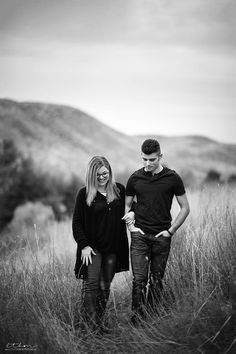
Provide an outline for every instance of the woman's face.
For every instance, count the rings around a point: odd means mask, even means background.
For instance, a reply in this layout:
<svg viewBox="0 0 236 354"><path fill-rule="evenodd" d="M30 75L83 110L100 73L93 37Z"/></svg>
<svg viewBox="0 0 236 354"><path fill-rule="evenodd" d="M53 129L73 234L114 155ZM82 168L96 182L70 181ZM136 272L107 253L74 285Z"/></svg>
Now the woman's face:
<svg viewBox="0 0 236 354"><path fill-rule="evenodd" d="M97 172L97 176L98 186L103 187L101 186L105 186L109 179L109 170L104 166L102 166Z"/></svg>

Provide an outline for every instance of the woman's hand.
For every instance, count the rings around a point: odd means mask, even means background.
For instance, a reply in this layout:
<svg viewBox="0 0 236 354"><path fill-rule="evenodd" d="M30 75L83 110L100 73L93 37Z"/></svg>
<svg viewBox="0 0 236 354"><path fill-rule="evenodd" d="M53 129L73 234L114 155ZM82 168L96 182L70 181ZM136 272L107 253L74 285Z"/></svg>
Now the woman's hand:
<svg viewBox="0 0 236 354"><path fill-rule="evenodd" d="M92 255L96 255L96 254L90 246L86 246L86 247L82 249L81 258L83 264L86 264L87 267L91 262L92 265Z"/></svg>
<svg viewBox="0 0 236 354"><path fill-rule="evenodd" d="M122 220L125 220L127 226L129 231L132 232L140 232L141 234L145 234L144 233L141 229L134 226L135 220L134 221L135 215L136 214L132 211L131 211L127 213L122 217Z"/></svg>
<svg viewBox="0 0 236 354"><path fill-rule="evenodd" d="M127 213L122 217L122 220L126 220L125 221L127 225L128 226L134 223L134 221L135 215L133 211L131 211Z"/></svg>

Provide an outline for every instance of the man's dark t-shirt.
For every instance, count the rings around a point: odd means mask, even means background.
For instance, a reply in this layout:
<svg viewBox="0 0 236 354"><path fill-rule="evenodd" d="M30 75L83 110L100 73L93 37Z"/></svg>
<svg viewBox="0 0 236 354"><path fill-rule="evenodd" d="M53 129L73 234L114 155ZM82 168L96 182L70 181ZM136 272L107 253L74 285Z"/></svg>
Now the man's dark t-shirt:
<svg viewBox="0 0 236 354"><path fill-rule="evenodd" d="M173 197L174 195L179 196L185 194L185 189L181 178L174 170L164 167L160 173L152 175L152 172L146 172L144 168L139 169L132 174L127 183L126 190L126 196L137 196L137 202L135 205L135 226L141 228L145 233L155 234L167 229L171 226L171 213L170 213Z"/></svg>

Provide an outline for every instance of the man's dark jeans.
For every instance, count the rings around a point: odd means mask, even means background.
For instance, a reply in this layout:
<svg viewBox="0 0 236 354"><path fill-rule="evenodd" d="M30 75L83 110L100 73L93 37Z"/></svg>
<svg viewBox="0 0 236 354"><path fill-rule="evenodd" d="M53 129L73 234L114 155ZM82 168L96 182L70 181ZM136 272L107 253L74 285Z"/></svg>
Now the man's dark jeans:
<svg viewBox="0 0 236 354"><path fill-rule="evenodd" d="M110 289L110 285L114 276L115 272L116 262L116 254L101 254L99 251L95 250L96 255L93 256L92 260L92 264L89 264L88 269L88 274L87 278L83 281L82 294L83 298L82 307L82 313L84 318L88 324L94 327L95 326L102 324L103 317L105 312L106 305L109 297Z"/></svg>
<svg viewBox="0 0 236 354"><path fill-rule="evenodd" d="M155 234L145 234L143 235L139 232L131 232L131 262L133 274L132 306L133 312L142 315L145 305L153 309L159 302L161 292L163 288L162 281L170 249L171 238L162 236L155 238ZM147 294L147 284L149 289Z"/></svg>

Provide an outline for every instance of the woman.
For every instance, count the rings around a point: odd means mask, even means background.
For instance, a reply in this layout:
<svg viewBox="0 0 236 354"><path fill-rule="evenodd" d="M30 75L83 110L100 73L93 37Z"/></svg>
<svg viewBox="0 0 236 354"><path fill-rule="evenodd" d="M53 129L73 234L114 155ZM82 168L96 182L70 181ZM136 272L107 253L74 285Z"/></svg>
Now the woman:
<svg viewBox="0 0 236 354"><path fill-rule="evenodd" d="M111 282L116 272L125 271L129 269L128 247L128 242L125 223L122 219L125 209L125 189L123 185L115 182L113 176L110 164L105 157L96 156L91 159L88 165L86 179L86 186L81 189L77 195L76 200L73 217L73 235L77 243L77 256L75 268L75 277L83 279L82 293L83 299L81 312L88 323L95 329L97 325L101 325L109 295Z"/></svg>

